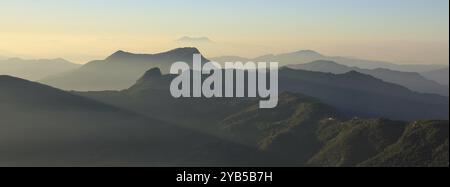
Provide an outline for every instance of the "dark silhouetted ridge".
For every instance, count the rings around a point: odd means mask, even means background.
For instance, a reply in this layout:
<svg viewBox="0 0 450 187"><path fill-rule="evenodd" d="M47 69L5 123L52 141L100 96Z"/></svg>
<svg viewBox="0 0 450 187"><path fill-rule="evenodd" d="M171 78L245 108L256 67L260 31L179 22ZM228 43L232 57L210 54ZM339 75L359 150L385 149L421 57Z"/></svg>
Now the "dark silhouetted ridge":
<svg viewBox="0 0 450 187"><path fill-rule="evenodd" d="M158 68L154 68L149 70L148 70L141 79L145 79L154 77L158 77L162 75L161 70Z"/></svg>
<svg viewBox="0 0 450 187"><path fill-rule="evenodd" d="M43 83L66 90L89 91L112 90L119 90L126 89L133 85L147 70L154 68L159 68L162 73L165 74L169 73L172 64L176 62L183 62L187 63L192 67L194 54L201 54L197 48L189 47L175 49L165 52L154 54L139 54L131 53L120 50L111 55L104 60L91 61L75 71L65 73L42 80ZM200 62L205 63L210 61L203 57L203 55Z"/></svg>
<svg viewBox="0 0 450 187"><path fill-rule="evenodd" d="M144 75L132 86L127 90L134 92L141 90L146 90L148 89L152 90L156 89L163 90L168 90L172 76L168 75L169 76L164 76L159 68L152 68L144 73Z"/></svg>
<svg viewBox="0 0 450 187"><path fill-rule="evenodd" d="M200 52L197 48L191 47L183 47L185 48L180 48L174 49L164 53L160 53L162 54L167 55L177 55L194 54L200 54Z"/></svg>

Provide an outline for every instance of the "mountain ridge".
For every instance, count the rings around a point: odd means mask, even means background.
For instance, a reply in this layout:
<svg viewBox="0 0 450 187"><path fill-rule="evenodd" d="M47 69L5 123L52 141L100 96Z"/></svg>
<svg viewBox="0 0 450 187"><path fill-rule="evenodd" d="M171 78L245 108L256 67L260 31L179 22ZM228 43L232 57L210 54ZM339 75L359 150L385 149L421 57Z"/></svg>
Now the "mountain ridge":
<svg viewBox="0 0 450 187"><path fill-rule="evenodd" d="M69 71L74 70L81 66L81 65L76 64L61 58L49 59L24 59L15 57L17 58L12 58L0 59L0 74L4 74L23 78L31 80L39 80L45 77L50 76Z"/></svg>
<svg viewBox="0 0 450 187"><path fill-rule="evenodd" d="M429 65L407 64L402 64L402 65L389 62L378 61L374 60L368 60L336 56L327 56L313 50L301 50L297 51L288 53L283 53L275 55L267 55L254 58L238 57L234 59L248 59L248 61L252 61L279 62L281 66L287 65L291 65L308 63L313 61L322 60L334 61L344 65L366 69L370 69L383 68L400 71L411 72L423 72L430 71L442 68L449 67L444 65ZM210 59L223 63L223 57L215 57ZM236 62L233 58L224 58L228 61ZM227 57L233 57L232 55Z"/></svg>
<svg viewBox="0 0 450 187"><path fill-rule="evenodd" d="M182 98L176 99L170 96L167 86L158 87L169 83L173 75L156 76L159 70L152 69L131 87L127 90L111 92L76 92L80 95L129 109L145 115L171 119L173 123L198 130L255 148L266 153L275 154L291 166L357 166L379 157L395 159L395 162L390 162L388 166L401 166L408 159L400 155L392 155L384 156L389 147L396 144L400 138L401 134L405 133L406 122L383 119L365 119L357 117L353 118L342 113L339 109L323 103L321 99L311 97L300 93L282 92L279 98L279 104L276 108L269 110L259 108L257 100L247 99L227 98L223 99L217 98ZM444 161L441 155L434 156L427 150L425 154L428 160L424 160L421 164L428 165L433 163L438 166L445 166L449 163ZM442 126L448 125L448 121L437 121L437 133L445 135L445 130ZM420 157L422 153L410 149L410 157ZM438 145L445 144L444 139L431 137ZM374 79L370 76L356 72L352 72L349 74ZM445 157L445 152L449 148L441 145ZM331 74L319 73L324 76L335 76ZM377 166L377 162L370 162L373 166ZM408 138L405 143L413 143ZM426 142L426 146L434 144ZM340 146L347 149L339 149Z"/></svg>
<svg viewBox="0 0 450 187"><path fill-rule="evenodd" d="M39 81L43 83L67 90L91 91L112 90L120 90L128 88L130 85L134 84L136 80L148 70L154 68L159 68L164 73L168 73L172 64L176 62L182 61L192 65L193 61L193 54L200 54L200 52L197 48L189 47L183 47L160 53L152 54L136 54L127 52L120 50L114 53L103 60L92 61L86 64L74 71L47 78ZM201 62L203 63L210 61L202 56Z"/></svg>
<svg viewBox="0 0 450 187"><path fill-rule="evenodd" d="M444 68L436 70L425 72L423 72L420 74L429 79L437 82L444 85L449 86L449 68L447 67L448 68Z"/></svg>
<svg viewBox="0 0 450 187"><path fill-rule="evenodd" d="M393 83L404 86L414 91L424 93L428 93L439 94L445 96L449 95L448 87L440 84L431 80L426 79L420 74L416 72L404 72L396 71L384 68L368 69L364 69L355 67L351 67L339 64L333 61L319 60L304 64L286 66L291 68L298 69L313 71L329 73L340 74L346 73L351 71L355 71L370 75L383 80L387 82Z"/></svg>

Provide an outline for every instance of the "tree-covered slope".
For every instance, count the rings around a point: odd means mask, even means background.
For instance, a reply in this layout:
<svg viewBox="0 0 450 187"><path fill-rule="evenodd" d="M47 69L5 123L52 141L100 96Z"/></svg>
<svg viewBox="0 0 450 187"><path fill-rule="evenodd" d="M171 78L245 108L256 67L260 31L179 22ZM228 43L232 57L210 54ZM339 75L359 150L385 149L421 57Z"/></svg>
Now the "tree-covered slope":
<svg viewBox="0 0 450 187"><path fill-rule="evenodd" d="M354 118L346 112L324 103L322 99L318 99L298 93L284 92L280 94L278 106L272 109L259 109L259 99L233 98L174 98L169 94L168 86L173 76L162 75L159 71L150 70L131 88L118 92L78 92L77 94L97 100L141 114L149 117L171 122L187 128L194 129L257 149L263 154L275 155L281 159L278 163L293 166L384 166L383 161L378 159L379 155L383 155L402 140L405 133L408 133L408 122L379 119ZM433 121L442 125L430 138L434 141L419 141L426 147L430 146L436 148L423 150L415 149L410 151L406 157L392 156L399 159L396 163L386 164L386 166L396 166L402 162L417 167L419 162L411 162L407 160L416 157L421 158L421 165L443 165L432 160L448 156L448 134L448 121ZM324 80L332 81L332 78L339 78L337 87L349 91L351 87L362 91L382 94L378 87L373 87L366 85L360 88L345 84L356 80L351 80L347 77L336 77L325 74L318 74L320 83L314 83L317 88L323 86L331 88L330 83ZM385 83L362 74L357 74L353 76L372 81L388 90L384 95L395 98L404 93L413 98L425 101L429 99L433 100L432 96L423 96L414 94L401 87ZM314 72L305 72L299 76L290 71L289 76L300 77L301 82L313 84L307 75ZM417 133L426 133L426 128L420 128ZM431 159L427 159L427 155L436 155ZM415 108L424 112L427 108ZM447 140L439 137L442 133ZM403 140L415 145L411 140ZM334 93L322 93L330 96ZM447 128L447 135L445 131L445 124ZM412 136L413 140L420 140ZM320 88L314 91L319 92ZM306 84L306 88L311 85Z"/></svg>
<svg viewBox="0 0 450 187"><path fill-rule="evenodd" d="M372 158L360 164L360 166L401 166L405 167L410 166L444 166L449 167L449 121L417 121L408 125L399 140L395 143L391 145Z"/></svg>

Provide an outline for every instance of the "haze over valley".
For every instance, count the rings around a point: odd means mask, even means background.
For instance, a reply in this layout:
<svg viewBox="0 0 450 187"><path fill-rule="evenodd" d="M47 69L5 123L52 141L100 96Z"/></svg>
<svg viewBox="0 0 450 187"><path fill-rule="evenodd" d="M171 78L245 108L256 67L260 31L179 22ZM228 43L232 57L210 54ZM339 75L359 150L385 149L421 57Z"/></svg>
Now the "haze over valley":
<svg viewBox="0 0 450 187"><path fill-rule="evenodd" d="M449 167L449 37L448 0L379 0L375 1L345 0L216 1L198 0L193 1L171 0L140 1L92 0L63 1L1 0L0 8L0 166L140 166L163 167L380 167ZM278 62L279 66L266 74L243 64ZM275 108L262 108L260 102L275 98L278 102ZM222 68L227 62L242 63L244 68ZM170 73L174 63L185 66L177 74ZM177 88L188 93L178 97L171 92ZM269 96L253 96L257 89L258 95L266 89ZM206 93L213 88L216 92L210 98ZM198 97L192 97L194 91L200 93ZM197 64L207 68L192 68ZM234 84L219 84L228 80Z"/></svg>
<svg viewBox="0 0 450 187"><path fill-rule="evenodd" d="M425 78L419 73L397 71L386 69L365 69L341 65L334 62L322 60L305 63L295 60L279 70L280 97L278 106L271 110L258 109L258 99L198 98L173 98L169 92L170 82L176 76L167 74L171 61L192 62L192 55L201 52L195 48L179 48L158 54L134 54L120 50L101 61L93 61L80 67L45 78L42 82L54 87L9 76L0 76L0 91L1 111L2 147L13 146L13 149L3 149L0 164L9 166L26 165L106 165L131 166L135 165L156 166L378 166L448 166L448 93L436 93L444 90L445 86ZM312 51L295 53L296 58L303 59L310 56ZM418 138L424 134L433 133L432 140ZM22 63L17 61L19 66L36 66L36 62ZM409 154L419 154L423 156L412 159ZM33 127L39 127L32 134L28 129ZM62 60L60 65L73 65ZM427 71L432 67L417 66ZM372 139L372 133L376 133L377 139ZM374 67L387 65L374 63ZM418 147L405 146L411 143ZM405 156L405 149L411 152ZM209 61L204 57L202 63ZM17 135L27 133L25 137ZM52 123L46 122L51 117Z"/></svg>

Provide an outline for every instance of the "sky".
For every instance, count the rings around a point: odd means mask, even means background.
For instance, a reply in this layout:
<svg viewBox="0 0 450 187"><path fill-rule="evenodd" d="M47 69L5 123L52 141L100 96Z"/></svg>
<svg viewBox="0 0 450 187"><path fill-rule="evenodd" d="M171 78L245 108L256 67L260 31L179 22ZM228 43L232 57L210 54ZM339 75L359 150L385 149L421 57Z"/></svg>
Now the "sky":
<svg viewBox="0 0 450 187"><path fill-rule="evenodd" d="M388 61L403 64L449 64L449 0L443 0L150 0L0 0L0 56L31 58L63 58L79 63L85 63L91 60L104 58L115 51L122 50L138 53L159 53L176 47L191 46L198 47L206 57L226 55L234 55L247 57L296 51L306 49L314 50L326 55L354 57L367 59ZM185 36L194 37L208 37L211 42L179 42L178 39Z"/></svg>

